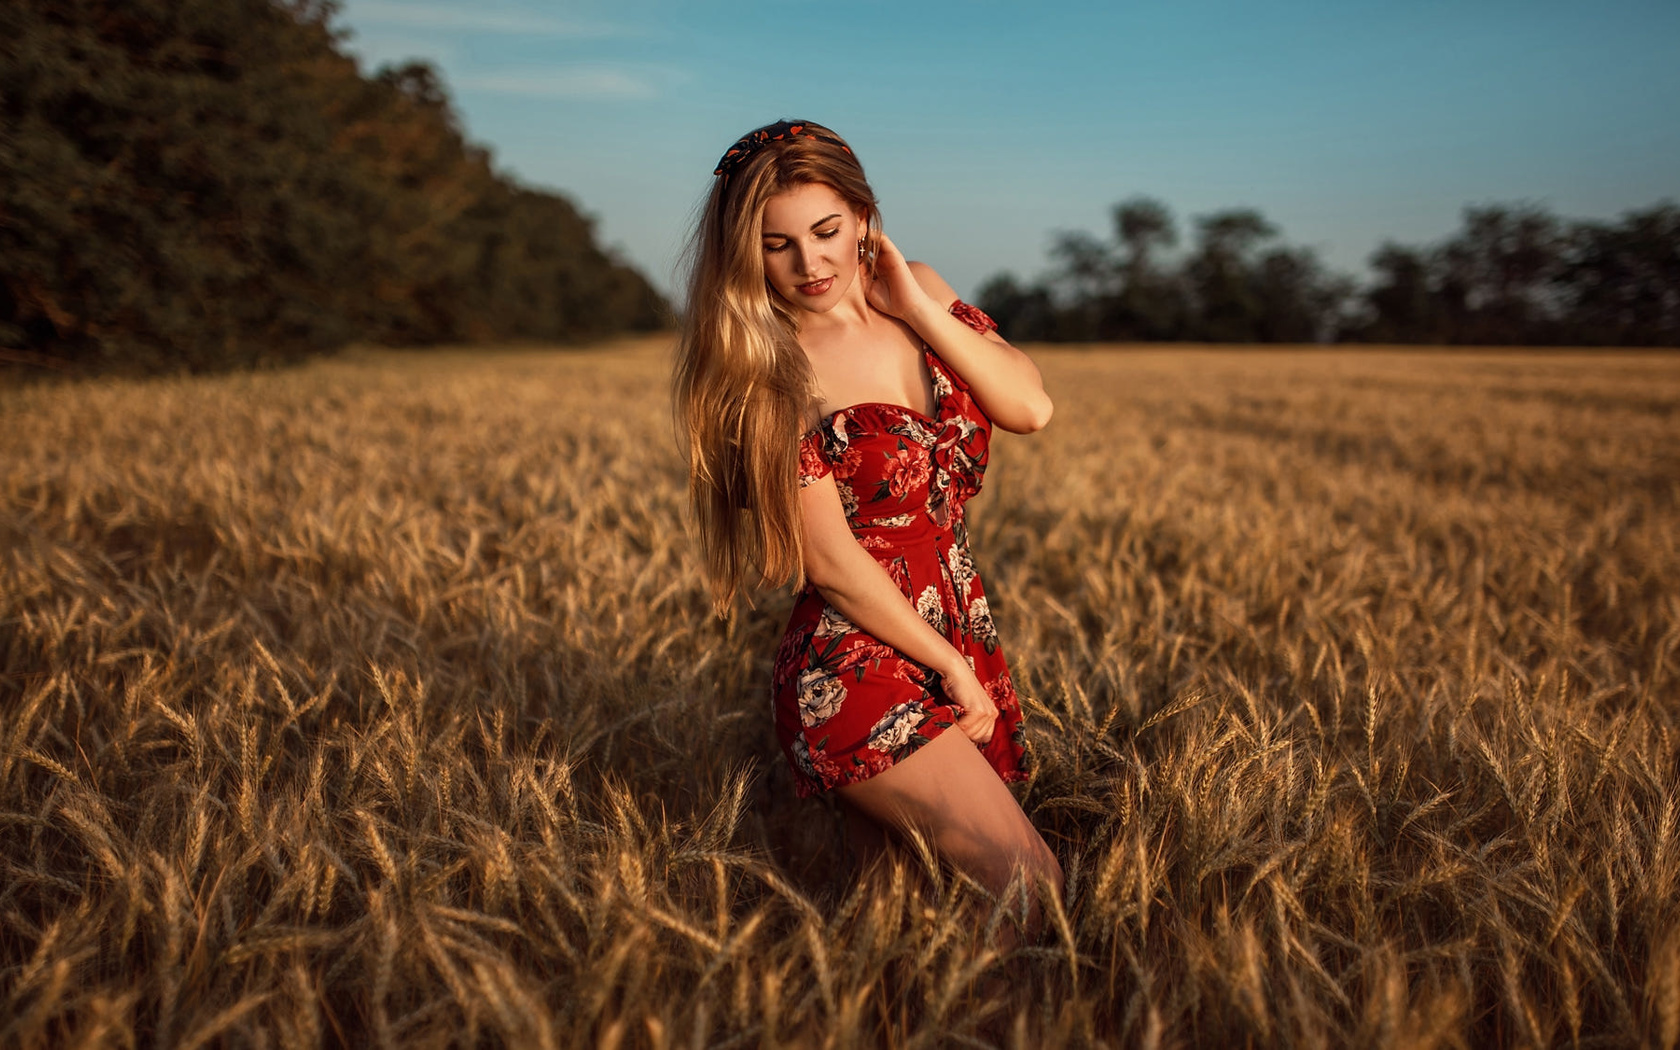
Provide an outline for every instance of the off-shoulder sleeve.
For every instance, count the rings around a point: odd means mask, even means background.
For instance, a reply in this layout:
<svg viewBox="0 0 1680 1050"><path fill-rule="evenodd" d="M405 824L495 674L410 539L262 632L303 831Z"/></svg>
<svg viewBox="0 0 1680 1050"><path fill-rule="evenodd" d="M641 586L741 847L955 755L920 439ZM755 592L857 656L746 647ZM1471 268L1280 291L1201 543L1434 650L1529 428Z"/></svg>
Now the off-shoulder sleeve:
<svg viewBox="0 0 1680 1050"><path fill-rule="evenodd" d="M806 434L800 442L799 455L799 486L802 488L814 483L833 471L833 463L824 446L821 429L817 428Z"/></svg>
<svg viewBox="0 0 1680 1050"><path fill-rule="evenodd" d="M958 299L949 306L949 312L977 331L983 333L998 330L998 324L981 309Z"/></svg>

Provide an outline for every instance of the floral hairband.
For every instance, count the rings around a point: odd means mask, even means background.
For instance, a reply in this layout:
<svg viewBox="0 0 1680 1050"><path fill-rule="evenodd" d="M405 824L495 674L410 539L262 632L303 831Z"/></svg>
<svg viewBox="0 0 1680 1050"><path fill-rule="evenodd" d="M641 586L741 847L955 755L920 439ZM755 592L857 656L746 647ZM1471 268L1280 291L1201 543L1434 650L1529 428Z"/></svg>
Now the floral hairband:
<svg viewBox="0 0 1680 1050"><path fill-rule="evenodd" d="M722 157L713 172L714 176L727 176L749 156L771 142L782 141L802 137L810 137L839 147L850 154L851 150L843 142L829 134L814 129L807 121L779 121L773 124L756 130L739 139Z"/></svg>

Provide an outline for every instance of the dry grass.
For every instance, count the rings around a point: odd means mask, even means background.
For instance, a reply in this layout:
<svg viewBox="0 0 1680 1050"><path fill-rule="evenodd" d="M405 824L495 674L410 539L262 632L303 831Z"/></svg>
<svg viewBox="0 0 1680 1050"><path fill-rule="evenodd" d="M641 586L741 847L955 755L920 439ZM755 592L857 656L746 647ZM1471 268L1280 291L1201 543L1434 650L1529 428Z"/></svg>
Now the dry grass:
<svg viewBox="0 0 1680 1050"><path fill-rule="evenodd" d="M994 914L974 886L902 867L855 887L843 876L834 812L794 800L770 728L764 683L785 597L728 627L711 621L682 529L680 478L665 419L662 345L590 353L368 354L255 377L48 386L0 396L0 1045L926 1046L972 1039L1009 1045L1675 1045L1680 1039L1680 687L1680 359L1670 355L1042 351L1059 418L1034 439L1001 438L974 520L977 553L1030 715L1039 775L1022 798L1069 872L1067 908L1044 943L998 960L977 932Z"/></svg>

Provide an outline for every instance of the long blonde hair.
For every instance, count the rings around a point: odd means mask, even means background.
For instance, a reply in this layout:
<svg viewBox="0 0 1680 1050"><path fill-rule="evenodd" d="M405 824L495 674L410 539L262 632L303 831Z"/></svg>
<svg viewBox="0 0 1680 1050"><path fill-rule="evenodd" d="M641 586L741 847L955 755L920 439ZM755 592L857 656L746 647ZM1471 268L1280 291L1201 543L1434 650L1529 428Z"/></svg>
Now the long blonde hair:
<svg viewBox="0 0 1680 1050"><path fill-rule="evenodd" d="M801 134L762 144L715 181L703 207L689 252L688 296L674 372L673 399L678 432L687 442L690 498L716 613L728 616L744 583L804 585L803 551L798 510L798 447L818 397L811 368L798 342L796 312L767 284L762 253L762 216L769 198L805 183L824 183L867 219L868 257L872 259L880 225L875 198L859 163L837 134L807 121Z"/></svg>

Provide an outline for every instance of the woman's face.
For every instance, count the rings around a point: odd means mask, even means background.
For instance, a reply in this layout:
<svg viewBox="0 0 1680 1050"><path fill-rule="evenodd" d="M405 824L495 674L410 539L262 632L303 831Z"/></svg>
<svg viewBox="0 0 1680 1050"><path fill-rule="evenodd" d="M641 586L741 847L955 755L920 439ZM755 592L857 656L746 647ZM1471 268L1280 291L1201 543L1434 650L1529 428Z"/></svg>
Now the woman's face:
<svg viewBox="0 0 1680 1050"><path fill-rule="evenodd" d="M855 211L829 184L807 183L772 197L766 203L763 214L762 247L766 277L772 288L794 307L814 312L824 312L837 305L853 284L859 272L858 243L866 232L866 216Z"/></svg>

